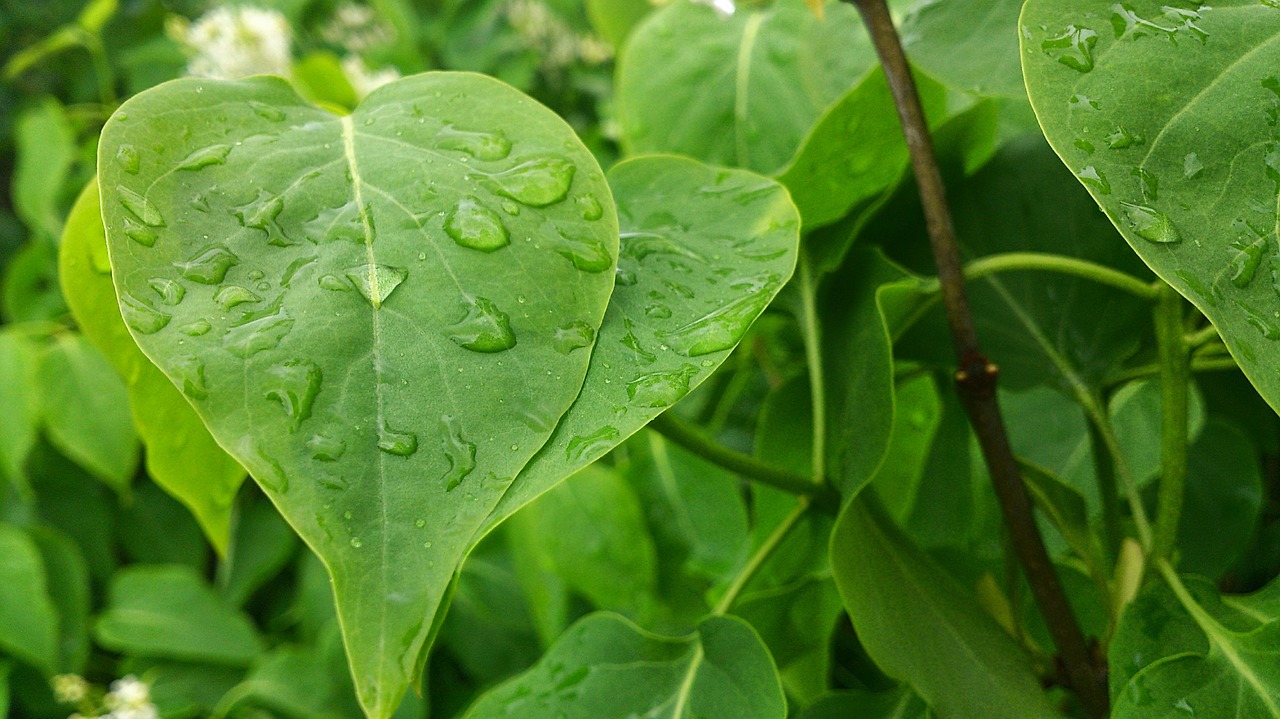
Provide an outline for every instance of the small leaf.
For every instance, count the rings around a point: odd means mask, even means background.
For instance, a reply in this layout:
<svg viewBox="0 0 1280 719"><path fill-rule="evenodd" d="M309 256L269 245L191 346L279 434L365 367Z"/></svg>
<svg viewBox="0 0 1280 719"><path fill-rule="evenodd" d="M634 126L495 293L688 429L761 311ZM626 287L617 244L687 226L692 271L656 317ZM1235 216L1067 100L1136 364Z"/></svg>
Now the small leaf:
<svg viewBox="0 0 1280 719"><path fill-rule="evenodd" d="M13 657L38 669L47 676L53 675L61 664L59 656L59 622L58 609L49 596L46 572L38 546L23 530L8 524L0 524L0 648Z"/></svg>

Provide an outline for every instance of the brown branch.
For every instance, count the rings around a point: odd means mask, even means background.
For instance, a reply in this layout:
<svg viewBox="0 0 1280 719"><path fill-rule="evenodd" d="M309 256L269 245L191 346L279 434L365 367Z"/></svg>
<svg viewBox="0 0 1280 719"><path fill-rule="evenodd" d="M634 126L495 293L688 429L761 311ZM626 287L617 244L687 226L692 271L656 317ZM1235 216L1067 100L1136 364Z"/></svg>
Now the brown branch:
<svg viewBox="0 0 1280 719"><path fill-rule="evenodd" d="M1081 630L1071 610L1036 525L1030 501L1008 439L995 393L999 369L982 354L969 306L959 248L945 196L945 191L917 91L898 35L884 0L845 0L854 4L862 15L879 56L897 107L923 206L954 348L957 358L956 385L980 445L1011 538L1033 594L1055 642L1073 688L1090 714L1102 718L1108 714L1108 698L1099 668L1095 666Z"/></svg>

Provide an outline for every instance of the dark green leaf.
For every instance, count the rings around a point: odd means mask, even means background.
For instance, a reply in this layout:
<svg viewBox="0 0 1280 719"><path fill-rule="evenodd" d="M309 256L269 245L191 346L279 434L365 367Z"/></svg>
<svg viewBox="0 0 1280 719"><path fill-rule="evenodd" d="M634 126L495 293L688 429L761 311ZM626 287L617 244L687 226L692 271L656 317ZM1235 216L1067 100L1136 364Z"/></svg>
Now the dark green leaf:
<svg viewBox="0 0 1280 719"><path fill-rule="evenodd" d="M0 649L11 656L38 669L47 676L55 673L60 665L58 606L50 599L46 572L38 546L26 532L12 525L0 524Z"/></svg>

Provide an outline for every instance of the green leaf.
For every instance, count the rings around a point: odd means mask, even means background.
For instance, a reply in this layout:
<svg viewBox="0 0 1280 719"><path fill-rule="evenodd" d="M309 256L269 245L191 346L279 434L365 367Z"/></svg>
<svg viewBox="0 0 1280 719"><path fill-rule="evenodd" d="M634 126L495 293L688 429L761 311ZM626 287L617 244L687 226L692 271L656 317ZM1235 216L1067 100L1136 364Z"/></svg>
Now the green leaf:
<svg viewBox="0 0 1280 719"><path fill-rule="evenodd" d="M536 661L542 648L528 605L521 591L515 569L500 550L506 549L500 541L482 544L467 560L458 576L449 611L441 628L437 652L449 652L476 686L473 690L489 686L529 667Z"/></svg>
<svg viewBox="0 0 1280 719"><path fill-rule="evenodd" d="M124 318L142 348L192 401L214 435L250 472L330 570L361 703L373 718L389 717L411 680L446 589L476 530L577 395L610 291L617 235L610 193L595 162L564 122L504 84L472 74L434 73L407 78L375 91L351 116L338 117L309 106L279 79L259 78L236 82L176 81L133 97L104 127L99 172L108 245ZM154 287L181 288L182 301L166 306ZM122 147L139 148L137 168L115 157ZM173 114L193 119L189 137Z"/></svg>
<svg viewBox="0 0 1280 719"><path fill-rule="evenodd" d="M510 540L531 545L543 556L539 563L557 574L569 588L587 598L596 608L620 612L635 621L647 621L657 583L655 547L646 525L639 499L623 477L613 470L597 465L590 465L512 516Z"/></svg>
<svg viewBox="0 0 1280 719"><path fill-rule="evenodd" d="M13 666L10 662L4 661L0 661L0 713L8 717L10 706L10 699L9 676L12 670Z"/></svg>
<svg viewBox="0 0 1280 719"><path fill-rule="evenodd" d="M854 8L832 3L821 21L798 0L786 0L766 9L744 7L727 16L708 5L679 0L655 12L631 34L618 61L616 100L623 146L629 153L676 152L714 163L773 173L790 158L821 112L874 64L874 53Z"/></svg>
<svg viewBox="0 0 1280 719"><path fill-rule="evenodd" d="M183 395L139 349L125 325L112 283L96 179L85 187L67 219L59 256L59 267L63 293L83 334L107 357L127 385L133 424L146 450L145 459L149 477L190 509L218 553L226 553L232 500L245 477L244 469L220 448ZM160 283L151 289L153 299L162 306L179 298L177 285Z"/></svg>
<svg viewBox="0 0 1280 719"><path fill-rule="evenodd" d="M1031 464L1021 463L1022 476L1030 496L1036 507L1061 535L1069 547L1083 560L1091 575L1105 583L1108 578L1107 565L1100 538L1092 529L1085 499L1080 492L1045 469Z"/></svg>
<svg viewBox="0 0 1280 719"><path fill-rule="evenodd" d="M1024 652L958 582L914 547L876 506L861 498L848 504L842 512L831 539L831 558L836 582L859 637L870 656L887 674L911 685L941 716L1022 719L1058 717L1041 690Z"/></svg>
<svg viewBox="0 0 1280 719"><path fill-rule="evenodd" d="M107 607L94 626L94 635L98 644L110 650L146 657L164 658L233 666L246 666L263 650L262 644L248 618L230 607L190 568L178 565L136 565L119 571L109 586Z"/></svg>
<svg viewBox="0 0 1280 719"><path fill-rule="evenodd" d="M75 137L64 108L52 95L46 95L40 101L18 115L13 131L17 160L12 183L13 207L19 218L43 241L53 242L62 232L62 208L60 204L67 177L75 157Z"/></svg>
<svg viewBox="0 0 1280 719"><path fill-rule="evenodd" d="M219 700L243 678L245 672L243 668L142 658L128 657L118 665L118 673L144 677L149 684L151 700L155 705L160 716L166 719L208 719Z"/></svg>
<svg viewBox="0 0 1280 719"><path fill-rule="evenodd" d="M53 675L61 663L59 657L59 623L58 608L49 597L46 571L38 545L22 530L9 524L0 524L0 650L38 669L45 675Z"/></svg>
<svg viewBox="0 0 1280 719"><path fill-rule="evenodd" d="M741 619L716 615L701 622L693 635L671 638L650 634L615 615L601 613L588 616L569 629L534 668L483 695L465 716L469 719L483 719L516 715L534 717L559 716L568 719L621 719L641 715L664 719L694 716L710 719L783 719L787 710L771 658L753 630Z"/></svg>
<svg viewBox="0 0 1280 719"><path fill-rule="evenodd" d="M68 311L58 288L56 249L51 241L33 240L15 252L4 267L3 286L0 290L0 309L5 320L11 323L38 322L61 322Z"/></svg>
<svg viewBox="0 0 1280 719"><path fill-rule="evenodd" d="M563 419L548 443L521 473L491 515L486 531L524 504L620 443L709 377L791 276L797 253L799 218L783 187L773 181L745 171L716 169L685 158L661 156L623 161L610 170L609 179L617 204L622 235L617 284L596 343L580 398Z"/></svg>
<svg viewBox="0 0 1280 719"><path fill-rule="evenodd" d="M129 502L121 509L118 536L130 562L148 564L184 564L201 572L210 564L208 546L189 512L152 483L140 483L135 489Z"/></svg>
<svg viewBox="0 0 1280 719"><path fill-rule="evenodd" d="M926 374L907 380L895 382L893 419L890 438L883 461L875 475L872 486L890 514L896 517L904 517L915 504L932 445L942 417L942 406L934 379Z"/></svg>
<svg viewBox="0 0 1280 719"><path fill-rule="evenodd" d="M226 716L238 707L246 705L263 707L290 719L331 719L340 716L333 711L333 680L324 661L311 650L286 646L278 648L261 658L242 682L230 690L219 702L214 712L214 716Z"/></svg>
<svg viewBox="0 0 1280 719"><path fill-rule="evenodd" d="M41 554L49 598L57 609L59 658L57 666L60 671L80 673L84 670L90 652L88 623L90 607L90 589L88 569L85 560L73 541L60 532L44 526L35 526L27 529L28 534Z"/></svg>
<svg viewBox="0 0 1280 719"><path fill-rule="evenodd" d="M258 589L281 571L295 554L298 545L296 536L274 507L260 497L255 497L255 501L246 502L238 516L227 562L223 566L221 588L224 597L234 606L243 606Z"/></svg>
<svg viewBox="0 0 1280 719"><path fill-rule="evenodd" d="M1118 441L1130 470L1138 482L1145 483L1157 478L1161 467L1160 429L1162 420L1162 402L1160 382L1154 378L1130 382L1116 390L1107 405ZM1205 425L1204 402L1193 382L1188 388L1188 444L1196 441Z"/></svg>
<svg viewBox="0 0 1280 719"><path fill-rule="evenodd" d="M1122 614L1110 652L1114 719L1150 719L1193 715L1211 717L1280 717L1280 617L1275 599L1280 584L1273 583L1252 597L1220 597L1210 584L1194 577L1180 578L1166 567L1163 582L1152 582Z"/></svg>
<svg viewBox="0 0 1280 719"><path fill-rule="evenodd" d="M783 585L761 588L754 587L740 596L733 609L733 614L747 621L759 634L777 664L781 681L788 694L802 706L812 702L829 687L831 670L832 638L844 609L830 575L811 575Z"/></svg>
<svg viewBox="0 0 1280 719"><path fill-rule="evenodd" d="M40 402L40 394L37 382L37 369L39 365L39 346L25 333L10 327L0 331L0 405L7 409L0 416L0 469L8 480L20 489L25 488L29 481L25 470L26 461L34 446L38 435Z"/></svg>
<svg viewBox="0 0 1280 719"><path fill-rule="evenodd" d="M923 0L916 4L902 21L899 29L907 53L914 65L949 87L988 96L1025 97L1018 51L1018 17L1023 0Z"/></svg>
<svg viewBox="0 0 1280 719"><path fill-rule="evenodd" d="M127 492L139 459L139 444L128 413L128 398L123 382L99 351L80 335L67 333L54 337L42 358L38 374L43 405L41 413L50 442L60 451L117 491Z"/></svg>
<svg viewBox="0 0 1280 719"><path fill-rule="evenodd" d="M1280 328L1274 316L1280 304L1271 270L1276 264L1277 183L1280 179L1280 137L1276 130L1280 85L1274 59L1280 36L1280 10L1267 1L1233 0L1208 6L1172 6L1152 0L1140 0L1103 10L1087 0L1031 0L1022 15L1022 59L1032 103L1047 138L1144 262L1212 319L1247 376L1273 407L1280 407L1280 375L1275 372Z"/></svg>
<svg viewBox="0 0 1280 719"><path fill-rule="evenodd" d="M1189 462L1184 501L1178 529L1177 544L1179 567L1182 571L1213 577L1224 574L1249 546L1261 518L1264 497L1262 476L1257 449L1237 424L1214 417L1205 426L1204 431L1189 450Z"/></svg>
<svg viewBox="0 0 1280 719"><path fill-rule="evenodd" d="M798 719L847 719L852 716L861 719L930 719L934 716L927 705L909 687L904 686L882 692L856 691L833 693L821 698L799 715Z"/></svg>
<svg viewBox="0 0 1280 719"><path fill-rule="evenodd" d="M603 39L615 48L622 47L624 41L636 25L654 10L654 4L648 0L586 0L587 15L594 29Z"/></svg>

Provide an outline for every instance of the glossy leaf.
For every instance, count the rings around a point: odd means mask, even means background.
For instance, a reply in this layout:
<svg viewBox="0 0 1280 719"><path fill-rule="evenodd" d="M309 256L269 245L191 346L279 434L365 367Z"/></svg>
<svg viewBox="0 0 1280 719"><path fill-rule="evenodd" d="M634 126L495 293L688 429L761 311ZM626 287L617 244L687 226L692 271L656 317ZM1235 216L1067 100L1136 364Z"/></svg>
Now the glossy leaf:
<svg viewBox="0 0 1280 719"><path fill-rule="evenodd" d="M915 548L878 507L857 499L844 507L831 540L831 558L836 582L859 637L868 653L887 674L911 685L942 716L1023 719L1058 717L1047 701L1023 651L950 575Z"/></svg>
<svg viewBox="0 0 1280 719"><path fill-rule="evenodd" d="M232 500L245 475L243 468L220 448L180 391L142 354L125 326L113 286L96 180L85 187L67 219L60 250L59 265L63 294L84 336L102 352L126 383L134 426L146 450L145 459L149 477L190 509L217 552L225 554ZM178 298L176 285L160 283L152 289L152 298L162 307Z"/></svg>
<svg viewBox="0 0 1280 719"><path fill-rule="evenodd" d="M139 459L139 443L129 417L127 392L122 381L99 351L80 335L64 334L54 338L44 352L38 373L43 406L40 413L52 445L120 493L127 491Z"/></svg>
<svg viewBox="0 0 1280 719"><path fill-rule="evenodd" d="M1113 715L1117 719L1147 719L1187 716L1264 718L1280 716L1280 616L1277 611L1275 582L1251 597L1221 597L1205 580L1189 577L1179 579L1169 572L1164 581L1152 582L1123 613L1110 651Z"/></svg>
<svg viewBox="0 0 1280 719"><path fill-rule="evenodd" d="M634 716L674 719L695 716L707 719L783 719L786 707L773 663L757 635L740 619L715 615L703 621L692 635L672 638L649 634L614 614L592 614L571 627L533 669L485 694L465 715L467 719L518 716L559 716L569 719L623 719Z"/></svg>
<svg viewBox="0 0 1280 719"><path fill-rule="evenodd" d="M1276 196L1280 173L1280 136L1276 129L1280 84L1274 59L1280 35L1280 8L1258 0L1231 0L1206 6L1174 6L1147 0L1101 8L1086 0L1031 0L1022 15L1022 60L1033 106L1050 143L1146 264L1212 319L1248 377L1273 407L1280 407L1280 375L1274 371L1280 351L1280 328L1274 316L1280 305L1271 269L1276 265Z"/></svg>
<svg viewBox="0 0 1280 719"><path fill-rule="evenodd" d="M685 158L661 156L631 160L618 164L608 173L623 231L617 283L598 337L580 399L568 412L549 441L517 478L492 514L486 530L547 489L619 444L710 376L791 276L795 264L799 218L784 189L773 181L745 171L719 170Z"/></svg>
<svg viewBox="0 0 1280 719"><path fill-rule="evenodd" d="M787 0L765 9L744 7L730 15L703 4L680 0L654 13L632 33L618 61L616 100L623 145L629 153L676 152L714 163L772 173L788 160L821 112L875 63L871 45L853 7L831 3L821 21L798 0Z"/></svg>
<svg viewBox="0 0 1280 719"><path fill-rule="evenodd" d="M248 618L230 607L190 568L173 565L137 565L122 570L114 577L109 589L107 607L96 623L94 632L97 643L108 649L137 656L174 659L235 666L248 665L264 648Z"/></svg>
<svg viewBox="0 0 1280 719"><path fill-rule="evenodd" d="M60 665L59 652L59 622L58 609L49 596L45 569L38 545L22 530L10 524L0 524L0 651L39 670L46 675L52 675Z"/></svg>
<svg viewBox="0 0 1280 719"><path fill-rule="evenodd" d="M104 127L99 174L113 275L125 320L142 348L184 393L216 437L250 472L330 570L361 703L375 719L391 715L412 678L447 587L477 528L577 395L610 291L617 235L610 193L595 162L560 118L501 83L475 75L440 73L410 77L379 89L349 116L338 117L308 105L279 79L260 78L234 82L178 81L137 95ZM115 159L121 147L138 147L138 166Z"/></svg>

